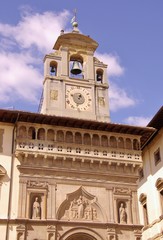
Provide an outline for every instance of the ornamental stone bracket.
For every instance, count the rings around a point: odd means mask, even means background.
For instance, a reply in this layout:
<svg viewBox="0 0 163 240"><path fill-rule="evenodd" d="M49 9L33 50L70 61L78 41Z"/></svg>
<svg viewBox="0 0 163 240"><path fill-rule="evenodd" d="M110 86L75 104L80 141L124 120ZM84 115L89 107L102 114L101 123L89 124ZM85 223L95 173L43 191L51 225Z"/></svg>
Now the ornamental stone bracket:
<svg viewBox="0 0 163 240"><path fill-rule="evenodd" d="M142 234L141 230L134 230L134 232L135 240L141 240L142 239L141 236L142 238Z"/></svg>
<svg viewBox="0 0 163 240"><path fill-rule="evenodd" d="M107 231L107 240L116 240L116 233L114 228L108 228Z"/></svg>
<svg viewBox="0 0 163 240"><path fill-rule="evenodd" d="M23 225L19 225L16 227L17 235L17 240L25 240L25 226Z"/></svg>
<svg viewBox="0 0 163 240"><path fill-rule="evenodd" d="M50 240L48 239L52 240L55 240L56 238L56 227L52 225L48 225L50 226L47 226L47 239Z"/></svg>
<svg viewBox="0 0 163 240"><path fill-rule="evenodd" d="M7 173L5 168L1 165L0 166L0 178L4 176L5 176L6 172Z"/></svg>
<svg viewBox="0 0 163 240"><path fill-rule="evenodd" d="M66 155L63 153L59 154L55 153L55 154L46 153L26 152L22 152L16 151L16 152L15 156L19 159L21 165L17 167L22 167L31 166L32 168L39 167L45 167L43 168L50 167L52 171L52 169L57 167L61 167L64 169L86 169L89 171L102 172L104 173L117 171L119 173L124 173L131 174L135 176L139 175L138 174L138 168L139 170L142 164L141 162L133 162L128 160L114 159L106 158L102 158L95 156L86 157L79 154L77 156L70 154L72 155Z"/></svg>

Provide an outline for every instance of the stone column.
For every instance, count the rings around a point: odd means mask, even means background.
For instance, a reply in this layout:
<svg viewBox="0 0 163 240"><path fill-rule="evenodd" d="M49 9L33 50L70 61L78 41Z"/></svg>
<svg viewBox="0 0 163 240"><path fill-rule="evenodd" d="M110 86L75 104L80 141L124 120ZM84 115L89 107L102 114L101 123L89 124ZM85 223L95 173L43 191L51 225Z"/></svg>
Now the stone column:
<svg viewBox="0 0 163 240"><path fill-rule="evenodd" d="M111 188L107 188L108 196L108 209L109 207L108 216L108 221L111 222L115 222L114 214L114 210L113 205L114 204L113 201L113 189Z"/></svg>
<svg viewBox="0 0 163 240"><path fill-rule="evenodd" d="M133 220L133 224L140 224L139 214L138 205L137 191L135 190L136 191L132 191L132 212Z"/></svg>
<svg viewBox="0 0 163 240"><path fill-rule="evenodd" d="M26 218L30 218L30 194L31 193L27 192L27 201L26 206L27 204L26 211Z"/></svg>
<svg viewBox="0 0 163 240"><path fill-rule="evenodd" d="M68 75L69 67L68 53L68 49L69 48L63 47L61 49L61 58L62 56L61 65L61 76L68 76L69 74Z"/></svg>
<svg viewBox="0 0 163 240"><path fill-rule="evenodd" d="M47 201L47 218L50 219L56 219L56 184L49 184L49 191Z"/></svg>
<svg viewBox="0 0 163 240"><path fill-rule="evenodd" d="M24 181L20 180L19 185L19 198L18 213L18 218L25 218L26 216L26 181Z"/></svg>
<svg viewBox="0 0 163 240"><path fill-rule="evenodd" d="M127 210L127 224L132 224L132 220L131 207L131 200L130 200L126 202Z"/></svg>

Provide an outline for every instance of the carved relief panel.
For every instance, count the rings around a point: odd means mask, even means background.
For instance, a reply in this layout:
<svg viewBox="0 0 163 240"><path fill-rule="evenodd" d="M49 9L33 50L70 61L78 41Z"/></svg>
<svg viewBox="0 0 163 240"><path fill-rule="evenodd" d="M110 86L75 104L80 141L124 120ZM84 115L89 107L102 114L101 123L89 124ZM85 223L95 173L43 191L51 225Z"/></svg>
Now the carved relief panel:
<svg viewBox="0 0 163 240"><path fill-rule="evenodd" d="M103 214L101 209L97 201L97 198L94 196L86 192L84 188L82 187L81 186L78 190L72 193L67 195L67 199L62 203L58 211L58 218L61 219L76 221L101 221L99 222L103 221Z"/></svg>

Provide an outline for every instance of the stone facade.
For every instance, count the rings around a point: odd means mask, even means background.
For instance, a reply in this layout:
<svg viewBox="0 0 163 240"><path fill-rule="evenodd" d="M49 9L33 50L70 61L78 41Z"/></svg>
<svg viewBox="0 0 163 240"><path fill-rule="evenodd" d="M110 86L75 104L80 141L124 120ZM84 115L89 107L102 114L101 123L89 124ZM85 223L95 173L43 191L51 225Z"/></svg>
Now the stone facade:
<svg viewBox="0 0 163 240"><path fill-rule="evenodd" d="M162 121L163 109L162 107L148 125L157 128L157 132L149 143L144 147L143 152L143 167L141 171L141 175L140 177L138 190L139 204L141 223L144 224L143 233L143 239L162 239L163 235L163 130L162 125L163 127Z"/></svg>
<svg viewBox="0 0 163 240"><path fill-rule="evenodd" d="M153 127L139 127L110 123L110 118L108 100L108 86L106 72L106 65L94 57L94 52L98 45L93 39L80 34L76 26L72 33L61 34L54 46L55 52L45 56L44 63L45 70L42 105L40 107L42 113L34 113L4 110L0 110L0 207L0 231L2 240L71 240L75 239L96 240L123 240L127 239L134 240L141 240L143 223L139 218L137 190L137 183L142 163L142 152L141 148L148 141L155 131ZM69 67L73 68L75 64L81 75L75 77L70 74ZM160 181L156 184L160 189Z"/></svg>

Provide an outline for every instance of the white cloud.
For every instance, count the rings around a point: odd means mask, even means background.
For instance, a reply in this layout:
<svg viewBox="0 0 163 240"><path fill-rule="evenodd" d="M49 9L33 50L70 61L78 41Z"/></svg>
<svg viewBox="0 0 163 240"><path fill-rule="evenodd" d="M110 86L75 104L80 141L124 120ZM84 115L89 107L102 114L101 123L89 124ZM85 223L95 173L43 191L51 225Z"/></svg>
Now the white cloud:
<svg viewBox="0 0 163 240"><path fill-rule="evenodd" d="M110 106L110 110L114 112L120 109L130 107L135 105L136 104L136 100L130 96L128 94L125 89L120 88L113 80L112 77L116 76L120 76L124 74L125 70L124 67L121 66L119 57L116 55L104 53L104 54L97 53L96 55L98 59L102 60L104 63L108 65L107 72L109 79L110 86L109 91Z"/></svg>
<svg viewBox="0 0 163 240"><path fill-rule="evenodd" d="M52 47L54 44L60 32L60 30L64 28L67 21L69 15L68 11L64 11L60 13L45 12L41 14L28 12L26 11L22 16L22 18L19 23L15 26L0 23L0 34L5 37L11 39L17 43L21 48L29 48L33 45L37 47L39 51L45 53L52 49Z"/></svg>
<svg viewBox="0 0 163 240"><path fill-rule="evenodd" d="M0 53L0 81L1 85L0 92L0 101L4 103L20 99L37 104L39 98L38 94L43 82L43 76L41 72L43 68L42 62L39 60L42 60L44 54L48 53L52 48L59 34L61 29L63 29L67 21L69 15L68 11L64 11L56 14L51 12L45 12L41 14L27 11L23 13L22 17L17 25L13 26L14 25L4 24L0 23L0 44L1 48Z"/></svg>
<svg viewBox="0 0 163 240"><path fill-rule="evenodd" d="M145 117L139 116L141 117L135 116L131 116L127 118L123 121L126 123L130 125L141 126L148 126L146 125L150 122L151 118L152 117Z"/></svg>
<svg viewBox="0 0 163 240"><path fill-rule="evenodd" d="M136 104L136 100L126 94L128 93L123 89L118 87L115 83L111 82L110 85L109 98L110 96L110 110L114 112L122 108L125 108L133 106Z"/></svg>
<svg viewBox="0 0 163 240"><path fill-rule="evenodd" d="M44 69L41 60L45 54L52 50L52 48L56 40L60 33L60 30L65 28L70 16L69 12L65 10L65 11L58 13L49 12L39 13L33 13L31 10L23 9L22 16L17 25L12 25L0 23L0 45L3 50L0 50L0 79L1 83L0 94L0 102L7 102L21 99L30 102L37 103L39 98L38 95L42 86L43 76L40 69ZM135 100L130 97L124 89L119 88L115 82L113 83L112 77L124 74L125 69L121 66L119 57L116 55L104 53L105 54L95 53L98 59L108 65L108 74L110 82L110 109L113 111L117 111L118 109L125 108L135 105Z"/></svg>
<svg viewBox="0 0 163 240"><path fill-rule="evenodd" d="M37 91L39 87L40 87L43 80L41 74L36 67L35 68L32 64L34 60L28 53L22 53L16 54L18 53L12 53L0 52L0 77L1 81L0 96L0 101L3 102L9 101L10 99L13 100L13 98L20 98L33 102L37 103Z"/></svg>
<svg viewBox="0 0 163 240"><path fill-rule="evenodd" d="M107 72L109 77L114 76L121 76L124 72L125 68L120 65L120 60L118 56L116 55L104 53L105 54L97 53L96 54L97 58L101 61L108 65Z"/></svg>

